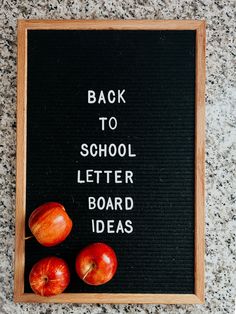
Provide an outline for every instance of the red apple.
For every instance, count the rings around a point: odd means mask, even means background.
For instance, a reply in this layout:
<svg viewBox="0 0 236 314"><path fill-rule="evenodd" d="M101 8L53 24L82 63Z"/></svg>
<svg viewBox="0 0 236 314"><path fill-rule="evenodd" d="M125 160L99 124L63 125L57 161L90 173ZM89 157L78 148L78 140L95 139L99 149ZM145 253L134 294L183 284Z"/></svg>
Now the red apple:
<svg viewBox="0 0 236 314"><path fill-rule="evenodd" d="M61 293L65 290L69 283L70 279L70 274L69 269L66 263L63 259L56 257L47 257L40 260L35 264L31 270L29 277L30 286L35 293L42 296L51 296L56 295Z"/></svg>
<svg viewBox="0 0 236 314"><path fill-rule="evenodd" d="M72 228L72 222L65 210L64 206L59 203L54 202L50 202L40 206L34 210L30 216L29 221L29 227L32 233L40 244L48 247L56 245L64 241L69 234Z"/></svg>
<svg viewBox="0 0 236 314"><path fill-rule="evenodd" d="M76 271L79 277L86 283L90 285L100 285L104 284L112 279L116 271L117 267L117 259L115 253L111 247L103 243L95 243L86 247L77 255L76 260Z"/></svg>

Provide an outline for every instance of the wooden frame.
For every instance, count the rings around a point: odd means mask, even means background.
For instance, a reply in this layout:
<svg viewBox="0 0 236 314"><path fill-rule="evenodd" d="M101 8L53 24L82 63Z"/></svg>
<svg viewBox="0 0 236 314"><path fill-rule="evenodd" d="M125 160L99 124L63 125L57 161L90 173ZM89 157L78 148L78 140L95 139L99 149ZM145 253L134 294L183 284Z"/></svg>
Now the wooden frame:
<svg viewBox="0 0 236 314"><path fill-rule="evenodd" d="M18 23L18 64L17 85L18 89L17 94L17 147L16 178L16 216L15 261L14 296L15 302L47 302L62 303L66 302L83 303L146 303L183 304L204 303L204 297L204 210L205 200L204 193L205 141L205 34L205 21L151 20L60 20L20 20ZM111 30L115 29L124 30L196 30L196 63L195 108L195 263L194 261L195 269L194 275L195 279L195 294L114 294L102 293L96 294L88 293L66 293L53 297L48 298L39 296L32 293L24 293L25 235L25 205L26 183L26 130L27 86L27 31L30 30L58 30L62 29L67 30Z"/></svg>

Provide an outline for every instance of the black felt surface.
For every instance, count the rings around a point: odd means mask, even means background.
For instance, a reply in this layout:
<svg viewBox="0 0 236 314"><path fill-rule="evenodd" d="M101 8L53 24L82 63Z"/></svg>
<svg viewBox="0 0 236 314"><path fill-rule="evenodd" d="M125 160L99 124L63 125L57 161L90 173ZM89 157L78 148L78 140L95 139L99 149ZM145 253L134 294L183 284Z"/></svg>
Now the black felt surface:
<svg viewBox="0 0 236 314"><path fill-rule="evenodd" d="M28 277L32 265L41 258L50 255L62 256L69 264L72 276L71 282L66 292L181 293L193 293L194 285L194 122L195 31L28 31L27 171L27 219L34 208L45 202L56 201L63 203L74 223L72 232L65 242L55 247L49 248L42 247L33 239L26 241L25 291L30 292ZM99 241L107 243L113 247L117 254L119 266L114 279L106 285L96 287L85 285L76 275L74 269L75 256L80 249L90 243ZM102 170L132 170L134 174L134 184L77 184L77 172L80 168L83 172L87 169ZM81 143L130 143L137 158L84 158L80 156L80 147ZM87 197L92 195L113 196L131 196L134 200L134 209L130 211L88 211ZM113 220L132 220L134 232L130 234L94 234L91 230L91 219ZM102 90L125 89L126 104L87 104L87 89ZM118 128L114 131L101 132L100 116L115 116L118 121ZM26 226L26 235L30 233Z"/></svg>

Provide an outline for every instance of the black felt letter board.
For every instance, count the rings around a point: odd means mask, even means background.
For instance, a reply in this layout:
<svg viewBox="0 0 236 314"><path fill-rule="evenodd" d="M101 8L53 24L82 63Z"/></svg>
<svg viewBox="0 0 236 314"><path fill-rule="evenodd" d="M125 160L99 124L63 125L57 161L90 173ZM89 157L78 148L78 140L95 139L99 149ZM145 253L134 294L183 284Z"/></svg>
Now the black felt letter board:
<svg viewBox="0 0 236 314"><path fill-rule="evenodd" d="M195 87L195 31L127 31L115 30L111 31L99 30L85 31L73 30L29 30L28 35L27 149L26 208L27 219L34 209L45 202L56 201L63 204L73 221L73 228L69 237L60 245L49 248L43 247L33 239L26 241L25 292L31 292L28 281L29 272L34 263L40 259L49 255L60 256L68 262L72 275L70 284L66 292L155 293L194 293L194 121ZM85 285L77 276L74 269L75 258L80 249L93 242L105 242L115 250L118 260L118 269L114 278L107 284L97 287ZM131 170L133 174L133 183L111 184L102 183L78 184L77 179L78 170L84 173L87 169L102 170ZM136 157L82 157L80 153L82 143L118 144L123 143L131 145ZM134 207L131 211L88 210L88 196L121 197L133 197ZM133 233L100 233L92 232L91 220L114 220L115 227L120 219L123 222L130 219L133 229ZM126 103L88 103L88 90L94 90L96 93L123 90ZM116 117L118 125L115 130L107 129L102 132L99 117L112 117ZM26 236L31 232L26 226Z"/></svg>

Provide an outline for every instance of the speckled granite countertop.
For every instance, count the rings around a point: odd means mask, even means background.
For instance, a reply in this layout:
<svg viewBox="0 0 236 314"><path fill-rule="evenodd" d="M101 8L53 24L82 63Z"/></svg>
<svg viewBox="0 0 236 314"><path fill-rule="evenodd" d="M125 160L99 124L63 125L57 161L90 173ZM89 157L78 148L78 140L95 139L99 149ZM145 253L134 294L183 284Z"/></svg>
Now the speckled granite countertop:
<svg viewBox="0 0 236 314"><path fill-rule="evenodd" d="M235 0L176 1L136 0L94 0L75 1L69 0L33 1L1 0L0 5L0 72L1 76L0 93L0 224L1 239L0 250L1 257L0 270L0 313L12 314L17 313L92 313L169 313L233 313L236 287L235 221L236 161L236 83L235 67L236 57L235 43L236 25L235 20L236 4ZM206 303L202 305L94 305L66 304L62 305L30 304L13 304L13 268L14 244L15 190L16 96L16 23L18 18L55 19L84 19L88 18L133 19L206 19L207 23L207 81L206 114L207 125L206 130Z"/></svg>

